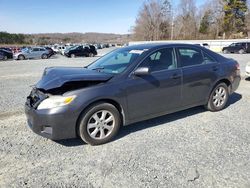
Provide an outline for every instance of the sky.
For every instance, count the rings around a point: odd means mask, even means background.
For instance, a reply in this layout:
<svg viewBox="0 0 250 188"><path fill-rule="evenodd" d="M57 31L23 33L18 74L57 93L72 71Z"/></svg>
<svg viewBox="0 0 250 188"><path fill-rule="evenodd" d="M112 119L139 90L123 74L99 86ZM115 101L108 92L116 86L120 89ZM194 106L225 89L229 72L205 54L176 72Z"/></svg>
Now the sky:
<svg viewBox="0 0 250 188"><path fill-rule="evenodd" d="M135 23L136 17L142 5L145 0L0 0L0 31L4 31L12 33L52 33L57 32L61 33L74 32L80 32L82 33L89 32L112 33L125 34L129 33L130 29ZM204 2L201 0L197 0L197 4ZM179 0L173 0L176 5Z"/></svg>

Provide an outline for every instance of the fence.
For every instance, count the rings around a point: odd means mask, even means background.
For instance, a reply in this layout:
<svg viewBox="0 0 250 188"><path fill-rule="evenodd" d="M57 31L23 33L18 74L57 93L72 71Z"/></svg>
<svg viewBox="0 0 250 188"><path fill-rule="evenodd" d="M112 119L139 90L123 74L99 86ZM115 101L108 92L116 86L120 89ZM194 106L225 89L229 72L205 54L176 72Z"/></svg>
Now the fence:
<svg viewBox="0 0 250 188"><path fill-rule="evenodd" d="M211 50L215 51L216 52L221 52L223 47L227 46L233 43L240 42L250 42L250 39L230 39L228 40L175 40L157 41L133 41L129 42L129 45L133 45L149 43L179 43L196 44L208 44Z"/></svg>

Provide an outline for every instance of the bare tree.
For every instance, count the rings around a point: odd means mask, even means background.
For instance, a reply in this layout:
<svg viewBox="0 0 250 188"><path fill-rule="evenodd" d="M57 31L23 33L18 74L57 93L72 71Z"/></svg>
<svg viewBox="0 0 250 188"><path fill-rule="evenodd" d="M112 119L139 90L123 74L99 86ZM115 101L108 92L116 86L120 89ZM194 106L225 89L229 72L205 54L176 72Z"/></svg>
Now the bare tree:
<svg viewBox="0 0 250 188"><path fill-rule="evenodd" d="M134 29L134 38L137 40L160 40L165 39L169 37L170 21L170 9L171 9L169 1L165 0L166 1L154 0L150 0L146 2L145 2L142 7L137 17L136 22Z"/></svg>
<svg viewBox="0 0 250 188"><path fill-rule="evenodd" d="M196 11L197 9L194 0L181 0L179 6L179 13L176 18L176 20L175 22L179 24L175 24L177 27L175 29L178 38L181 39L194 39L197 37L198 31L196 16Z"/></svg>

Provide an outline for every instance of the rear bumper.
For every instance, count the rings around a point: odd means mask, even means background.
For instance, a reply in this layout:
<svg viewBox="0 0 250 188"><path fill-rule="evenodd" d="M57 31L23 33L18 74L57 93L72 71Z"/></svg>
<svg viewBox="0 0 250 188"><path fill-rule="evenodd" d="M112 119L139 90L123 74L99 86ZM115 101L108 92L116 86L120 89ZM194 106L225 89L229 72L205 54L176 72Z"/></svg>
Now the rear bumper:
<svg viewBox="0 0 250 188"><path fill-rule="evenodd" d="M70 111L66 108L57 108L46 110L37 110L25 104L25 112L27 119L28 124L32 131L41 136L54 140L59 140L63 139L74 138L77 136L76 133L76 122L77 118L74 113L70 113Z"/></svg>
<svg viewBox="0 0 250 188"><path fill-rule="evenodd" d="M241 79L241 75L240 77L239 75L235 77L233 81L232 81L230 94L231 94L237 90L240 84Z"/></svg>

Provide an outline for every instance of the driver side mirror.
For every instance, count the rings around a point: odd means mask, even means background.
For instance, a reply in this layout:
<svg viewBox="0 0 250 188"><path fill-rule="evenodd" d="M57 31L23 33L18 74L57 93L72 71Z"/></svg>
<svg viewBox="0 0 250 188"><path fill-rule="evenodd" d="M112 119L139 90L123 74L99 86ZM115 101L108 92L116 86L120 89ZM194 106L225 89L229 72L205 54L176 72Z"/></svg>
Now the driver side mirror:
<svg viewBox="0 0 250 188"><path fill-rule="evenodd" d="M134 75L139 76L143 76L151 74L150 73L149 68L147 67L141 67L137 68L134 72Z"/></svg>

